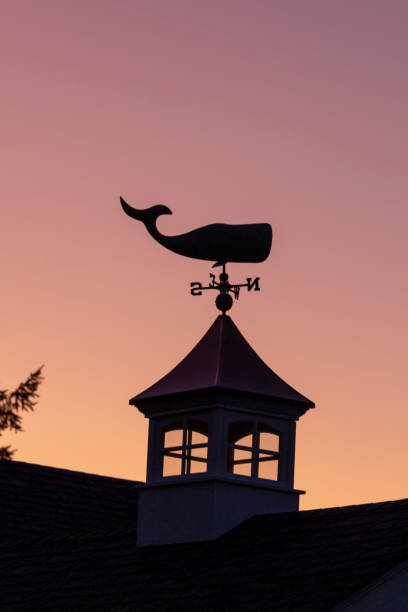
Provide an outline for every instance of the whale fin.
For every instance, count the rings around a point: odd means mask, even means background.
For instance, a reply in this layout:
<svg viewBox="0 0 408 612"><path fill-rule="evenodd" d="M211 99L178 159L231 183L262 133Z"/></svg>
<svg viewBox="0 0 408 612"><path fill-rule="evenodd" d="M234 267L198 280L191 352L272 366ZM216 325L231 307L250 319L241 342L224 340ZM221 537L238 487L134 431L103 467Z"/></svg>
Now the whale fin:
<svg viewBox="0 0 408 612"><path fill-rule="evenodd" d="M144 223L147 228L152 227L152 225L155 225L156 220L160 215L167 214L172 214L172 212L167 206L161 205L155 205L149 208L143 209L136 209L131 206L120 196L120 201L123 209L126 214L131 217Z"/></svg>
<svg viewBox="0 0 408 612"><path fill-rule="evenodd" d="M126 214L131 217L135 219L139 220L143 222L144 221L144 217L143 213L146 211L142 210L138 210L132 207L121 197L120 196L120 201L123 209Z"/></svg>

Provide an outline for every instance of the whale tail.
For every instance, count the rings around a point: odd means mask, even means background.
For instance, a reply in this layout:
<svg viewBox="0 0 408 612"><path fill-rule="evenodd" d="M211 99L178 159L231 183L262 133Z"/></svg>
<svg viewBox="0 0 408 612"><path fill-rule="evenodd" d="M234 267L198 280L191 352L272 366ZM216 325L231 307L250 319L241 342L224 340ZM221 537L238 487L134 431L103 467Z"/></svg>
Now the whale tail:
<svg viewBox="0 0 408 612"><path fill-rule="evenodd" d="M163 214L172 214L172 211L167 207L163 205L156 205L146 209L136 209L131 206L120 196L120 201L123 209L126 214L131 217L144 223L147 228L150 228L155 222L158 217Z"/></svg>

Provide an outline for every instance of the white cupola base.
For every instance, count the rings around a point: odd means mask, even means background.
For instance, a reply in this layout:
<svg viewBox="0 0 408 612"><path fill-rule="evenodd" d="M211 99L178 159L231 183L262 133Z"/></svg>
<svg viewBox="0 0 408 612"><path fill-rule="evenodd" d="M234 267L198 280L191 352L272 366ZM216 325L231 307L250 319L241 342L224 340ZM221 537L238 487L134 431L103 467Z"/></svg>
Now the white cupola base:
<svg viewBox="0 0 408 612"><path fill-rule="evenodd" d="M137 544L141 546L208 540L215 539L254 515L296 511L299 507L299 495L303 491L285 490L271 483L255 483L235 477L215 478L195 478L189 481L182 482L170 482L154 485L140 485L138 507L138 531Z"/></svg>

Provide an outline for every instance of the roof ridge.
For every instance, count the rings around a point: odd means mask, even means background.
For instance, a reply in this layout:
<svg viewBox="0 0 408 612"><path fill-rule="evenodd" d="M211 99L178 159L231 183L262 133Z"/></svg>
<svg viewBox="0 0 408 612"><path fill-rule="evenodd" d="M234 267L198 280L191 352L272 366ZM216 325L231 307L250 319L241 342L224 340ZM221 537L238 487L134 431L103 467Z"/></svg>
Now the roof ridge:
<svg viewBox="0 0 408 612"><path fill-rule="evenodd" d="M95 480L125 483L132 485L142 484L142 481L135 480L114 476L82 471L83 470L76 470L72 468L67 468L42 464L34 463L18 460L13 460L9 462L7 461L1 464L1 467L18 470L19 468L24 469L28 465L30 470L33 466L45 472L51 472L65 474L68 476L94 478Z"/></svg>
<svg viewBox="0 0 408 612"><path fill-rule="evenodd" d="M243 527L252 526L262 523L268 520L277 521L288 518L294 521L301 521L306 517L310 518L321 519L322 516L336 518L341 514L345 518L350 514L357 512L362 514L367 511L373 511L392 507L397 509L406 507L407 517L408 519L408 497L394 500L389 500L373 502L367 502L359 504L352 504L344 506L337 506L300 510L297 512L284 512L259 514L249 518L236 526L228 532L222 535L219 539L229 539L230 535L240 531Z"/></svg>
<svg viewBox="0 0 408 612"><path fill-rule="evenodd" d="M218 385L220 381L221 359L222 350L223 346L223 342L224 320L226 315L220 315L221 319L220 323L220 327L218 337L218 341L216 353L216 363L215 370L214 385Z"/></svg>

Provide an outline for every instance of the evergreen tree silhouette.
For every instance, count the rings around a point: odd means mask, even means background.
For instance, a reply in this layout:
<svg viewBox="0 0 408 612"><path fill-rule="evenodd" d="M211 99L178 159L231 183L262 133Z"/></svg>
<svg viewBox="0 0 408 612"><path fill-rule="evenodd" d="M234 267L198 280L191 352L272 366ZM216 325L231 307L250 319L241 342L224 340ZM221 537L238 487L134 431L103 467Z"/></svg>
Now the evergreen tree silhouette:
<svg viewBox="0 0 408 612"><path fill-rule="evenodd" d="M14 391L10 392L7 390L0 390L0 437L2 431L9 430L16 432L23 431L21 423L23 416L19 413L33 411L36 404L36 399L38 396L37 391L39 384L43 381L42 371L43 365L38 369L29 375L26 381L20 384ZM11 460L15 451L9 445L0 447L0 459Z"/></svg>

